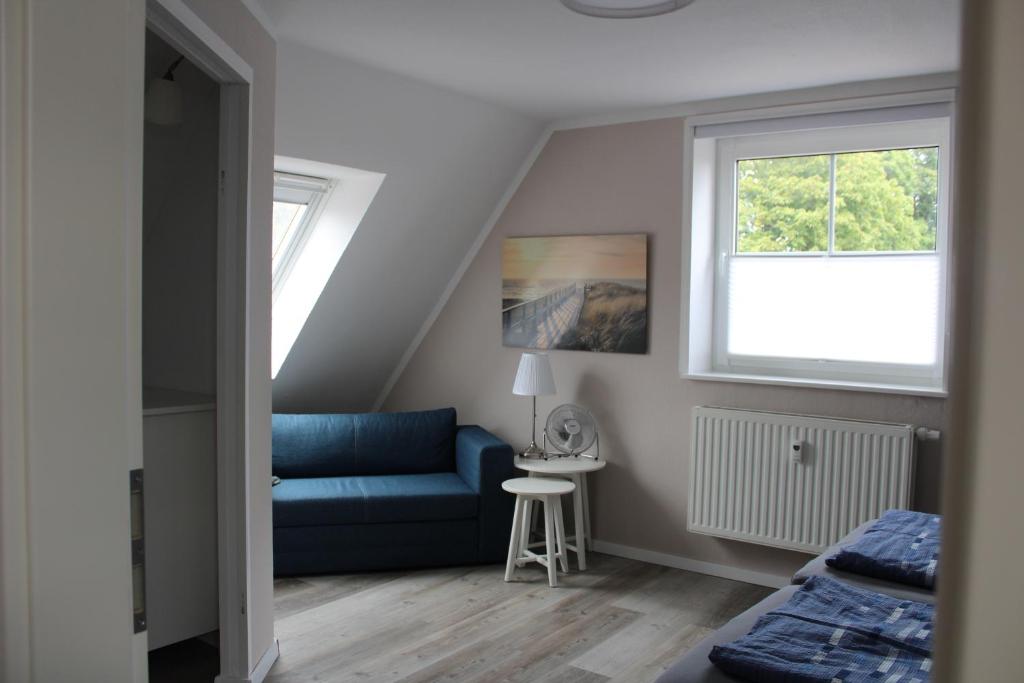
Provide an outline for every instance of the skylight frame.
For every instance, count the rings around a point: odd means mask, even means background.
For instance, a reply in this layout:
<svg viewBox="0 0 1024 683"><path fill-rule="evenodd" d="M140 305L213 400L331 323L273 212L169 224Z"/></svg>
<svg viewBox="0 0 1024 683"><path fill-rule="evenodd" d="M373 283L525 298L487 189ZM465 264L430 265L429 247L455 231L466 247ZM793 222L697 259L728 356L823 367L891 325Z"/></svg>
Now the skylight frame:
<svg viewBox="0 0 1024 683"><path fill-rule="evenodd" d="M337 185L337 181L332 179L274 170L274 201L295 204L305 204L307 208L297 225L293 227L285 238L279 253L272 260L272 282L273 300L275 301L295 266L319 219L330 195Z"/></svg>

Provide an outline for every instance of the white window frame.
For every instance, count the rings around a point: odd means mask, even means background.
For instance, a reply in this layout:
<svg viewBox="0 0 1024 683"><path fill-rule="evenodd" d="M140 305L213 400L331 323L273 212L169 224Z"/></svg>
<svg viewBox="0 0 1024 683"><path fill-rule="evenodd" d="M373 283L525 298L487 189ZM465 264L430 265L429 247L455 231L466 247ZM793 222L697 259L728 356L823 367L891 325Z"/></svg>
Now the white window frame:
<svg viewBox="0 0 1024 683"><path fill-rule="evenodd" d="M734 114L693 117L687 122L685 174L687 194L684 209L690 240L689 307L683 310L680 365L681 375L693 379L782 384L926 395L945 395L947 390L950 250L952 93L931 93L932 101L944 104L945 115L935 116L935 109L923 109L931 115L902 118L864 106L864 112L792 107L794 125L790 128L777 110L763 121ZM921 255L939 257L938 327L936 337L936 362L929 366L738 355L728 353L728 275L730 258L850 258L892 256L911 258ZM937 146L939 162L935 252L834 252L831 228L828 253L736 253L736 162L745 159ZM816 119L843 125L805 126L799 124ZM721 136L695 134L700 128L722 132Z"/></svg>
<svg viewBox="0 0 1024 683"><path fill-rule="evenodd" d="M275 301L284 283L292 272L336 184L335 180L275 170L274 175L274 201L306 204L307 208L299 223L286 238L272 262L272 277L273 297Z"/></svg>

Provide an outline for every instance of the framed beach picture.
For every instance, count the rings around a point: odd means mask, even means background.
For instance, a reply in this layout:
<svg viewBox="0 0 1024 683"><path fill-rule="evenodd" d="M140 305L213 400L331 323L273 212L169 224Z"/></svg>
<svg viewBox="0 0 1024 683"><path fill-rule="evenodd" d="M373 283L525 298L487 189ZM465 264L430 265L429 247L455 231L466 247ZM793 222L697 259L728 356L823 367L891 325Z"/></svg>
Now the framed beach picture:
<svg viewBox="0 0 1024 683"><path fill-rule="evenodd" d="M505 238L502 253L502 325L504 346L546 350L555 349L642 354L647 352L647 234L614 234L604 235Z"/></svg>

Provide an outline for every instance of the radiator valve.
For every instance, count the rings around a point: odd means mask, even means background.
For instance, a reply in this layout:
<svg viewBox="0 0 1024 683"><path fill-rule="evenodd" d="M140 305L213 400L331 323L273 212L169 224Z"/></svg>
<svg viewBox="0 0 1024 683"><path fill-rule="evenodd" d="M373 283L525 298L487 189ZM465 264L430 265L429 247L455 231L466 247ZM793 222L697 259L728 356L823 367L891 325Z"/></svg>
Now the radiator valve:
<svg viewBox="0 0 1024 683"><path fill-rule="evenodd" d="M794 464L803 464L804 442L798 439L794 439L791 443L791 459Z"/></svg>

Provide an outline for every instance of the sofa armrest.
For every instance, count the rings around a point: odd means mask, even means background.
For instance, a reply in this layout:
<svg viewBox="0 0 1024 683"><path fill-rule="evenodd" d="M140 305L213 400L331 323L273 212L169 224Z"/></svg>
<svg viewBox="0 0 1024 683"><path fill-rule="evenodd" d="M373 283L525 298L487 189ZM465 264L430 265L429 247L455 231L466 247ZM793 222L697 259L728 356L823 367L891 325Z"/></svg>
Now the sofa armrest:
<svg viewBox="0 0 1024 683"><path fill-rule="evenodd" d="M502 482L515 476L514 453L512 447L477 425L457 427L455 444L457 473L479 496L480 550L480 562L498 562L504 559L510 537L515 498L501 488Z"/></svg>

